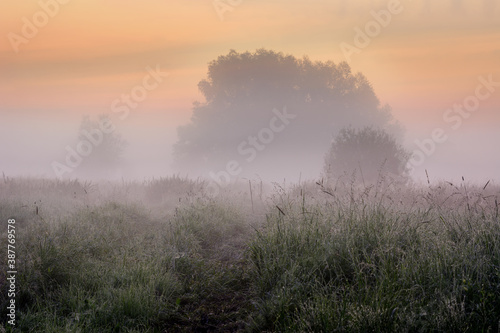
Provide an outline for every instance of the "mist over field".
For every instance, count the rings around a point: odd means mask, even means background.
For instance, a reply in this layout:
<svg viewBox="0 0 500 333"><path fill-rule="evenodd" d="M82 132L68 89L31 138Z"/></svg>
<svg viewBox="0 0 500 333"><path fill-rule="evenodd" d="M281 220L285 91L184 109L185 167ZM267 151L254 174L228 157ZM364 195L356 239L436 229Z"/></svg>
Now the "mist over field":
<svg viewBox="0 0 500 333"><path fill-rule="evenodd" d="M226 0L156 1L43 0L0 3L0 144L0 270L0 332L409 332L500 332L500 0L465 1L457 0L299 0L265 1Z"/></svg>
<svg viewBox="0 0 500 333"><path fill-rule="evenodd" d="M63 4L48 1L30 5L4 5L2 28L6 37L1 41L2 65L0 170L10 176L31 176L52 178L141 179L178 174L195 178L224 170L228 161L237 161L242 171L230 178L260 178L270 181L320 178L329 145L342 127L380 126L396 135L398 142L415 156L410 177L418 181L426 180L425 169L435 179L459 180L462 176L476 182L499 179L500 156L494 152L500 139L498 54L498 5L496 1L465 3L460 1L416 2L395 1L311 2L294 1L283 7L263 2L228 4L221 0L212 4L195 2L182 9L176 4L157 4L141 8L128 4L90 14L95 2ZM81 139L81 127L86 116L95 121L103 114L108 115L117 135L126 142L115 164L94 158L93 167L85 169L85 161L58 173L53 162L68 166L65 160ZM352 96L344 96L340 85L327 87L339 72L328 72L329 61L338 67L347 66L354 77L361 72L371 92L352 90ZM285 130L274 133L267 144L242 143L269 126L273 108L299 114ZM184 147L204 162L179 163L174 150L182 148L182 135L199 141L198 147L192 142ZM253 54L263 48L267 52L281 54L282 60L265 57L230 59L230 52L240 55ZM123 29L115 33L102 28L107 21ZM274 20L259 18L258 11L277 14ZM434 129L441 131L441 142L430 142ZM225 55L227 59L211 69L209 65ZM133 25L125 24L127 17L141 18ZM96 22L92 27L81 30L88 20ZM216 91L223 85L234 91ZM247 27L251 24L256 28L248 35Z"/></svg>

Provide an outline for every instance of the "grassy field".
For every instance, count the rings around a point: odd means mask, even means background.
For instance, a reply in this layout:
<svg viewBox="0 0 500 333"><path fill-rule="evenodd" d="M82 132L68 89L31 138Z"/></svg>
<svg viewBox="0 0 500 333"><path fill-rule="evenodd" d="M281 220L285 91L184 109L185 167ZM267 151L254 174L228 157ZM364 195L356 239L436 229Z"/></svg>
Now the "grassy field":
<svg viewBox="0 0 500 333"><path fill-rule="evenodd" d="M120 184L11 178L4 177L0 185L1 257L0 281L1 331L38 332L428 332L498 332L500 319L500 186L492 184L480 185L441 183L424 186L396 186L385 181L366 187L340 183L329 186L313 182L296 185L248 183L230 185L215 199L205 193L205 183L176 177ZM7 245L7 220L16 219L16 329L8 324Z"/></svg>

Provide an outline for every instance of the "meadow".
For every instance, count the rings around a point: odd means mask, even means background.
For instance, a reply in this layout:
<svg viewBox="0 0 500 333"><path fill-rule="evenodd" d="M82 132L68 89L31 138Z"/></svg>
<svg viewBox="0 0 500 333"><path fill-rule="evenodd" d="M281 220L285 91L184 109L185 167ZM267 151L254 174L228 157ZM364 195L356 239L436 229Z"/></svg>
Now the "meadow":
<svg viewBox="0 0 500 333"><path fill-rule="evenodd" d="M0 258L0 307L2 332L432 332L498 332L500 321L500 186L491 183L481 184L438 182L434 183L398 185L383 177L376 184L361 186L347 179L328 184L312 181L298 184L247 182L230 184L216 198L208 195L205 181L187 179L175 176L138 182L97 183L74 180L63 181L32 178L4 178L0 180L0 246L3 254ZM16 326L8 324L7 246L7 220L16 219Z"/></svg>

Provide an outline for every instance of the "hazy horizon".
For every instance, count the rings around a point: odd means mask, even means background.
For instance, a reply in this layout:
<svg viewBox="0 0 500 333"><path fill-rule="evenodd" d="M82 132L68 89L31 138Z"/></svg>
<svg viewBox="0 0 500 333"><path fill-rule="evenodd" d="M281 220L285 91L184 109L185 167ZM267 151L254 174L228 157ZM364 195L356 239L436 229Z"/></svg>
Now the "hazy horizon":
<svg viewBox="0 0 500 333"><path fill-rule="evenodd" d="M173 166L173 146L178 140L177 129L190 123L195 102L205 103L205 98L198 88L198 83L207 78L209 63L233 50L240 53L251 52L263 48L301 59L306 56L312 61L348 62L354 74L359 72L366 76L382 106L389 104L393 118L404 128L403 145L412 152L426 150L415 142L428 142L437 128L447 137L424 156L411 175L415 180L423 180L427 171L432 181L442 180L459 181L463 175L466 180L483 183L490 179L500 184L500 157L497 146L500 141L500 1L485 0L472 3L458 0L426 1L365 1L233 1L176 1L126 2L70 1L42 0L37 2L0 4L0 31L4 37L0 42L0 171L11 177L19 176L56 177L51 163L65 160L67 146L75 146L83 116L95 119L101 114L110 114L118 134L128 143L116 178L143 179L174 174L199 176ZM300 166L287 155L287 167L268 164L263 156L248 166L252 176L275 181L319 178L324 163L321 153L298 149L296 156L305 166ZM119 99L139 85L143 85L148 74L147 96L125 114L114 110L126 104ZM357 32L376 27L364 45ZM455 112L454 106L478 101L468 106L474 111ZM293 107L293 101L285 99L274 108ZM293 125L299 128L302 120L298 117ZM315 134L311 129L304 137Z"/></svg>

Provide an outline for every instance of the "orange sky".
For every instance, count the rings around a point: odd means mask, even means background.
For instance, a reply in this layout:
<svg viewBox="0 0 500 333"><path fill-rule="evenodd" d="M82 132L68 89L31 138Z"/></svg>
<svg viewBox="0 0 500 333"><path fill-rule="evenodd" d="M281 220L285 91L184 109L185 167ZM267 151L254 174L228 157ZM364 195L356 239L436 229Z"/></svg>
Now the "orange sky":
<svg viewBox="0 0 500 333"><path fill-rule="evenodd" d="M65 0L37 33L15 52L9 40L9 32L22 36L23 16L31 21L40 13L42 4L55 4L57 0L23 1L6 0L0 3L0 105L0 116L11 123L1 122L0 127L24 126L20 119L47 119L55 124L78 123L81 115L108 112L112 101L142 81L147 66L159 66L170 74L158 88L150 92L137 111L141 114L132 121L145 124L153 119L172 129L189 120L192 102L201 98L197 90L197 83L206 76L208 62L232 49L244 51L263 47L299 56L308 55L311 60L332 60L336 62L346 60L340 48L341 43L354 44L355 27L362 28L373 19L369 11L386 9L391 0L283 0L279 1L243 0L220 18L211 0L147 0L143 1L121 0ZM390 104L396 117L414 137L428 135L425 131L443 125L442 116L445 109L474 93L478 77L491 75L500 82L500 0L401 0L402 13L393 15L389 24L358 54L353 55L350 62L352 68L365 74L383 103ZM497 129L500 124L500 93L496 92L469 123Z"/></svg>

